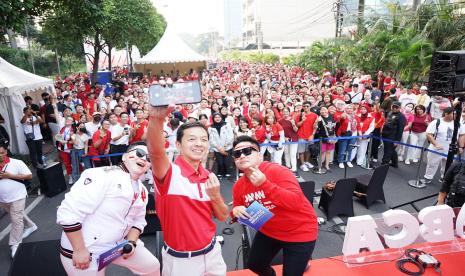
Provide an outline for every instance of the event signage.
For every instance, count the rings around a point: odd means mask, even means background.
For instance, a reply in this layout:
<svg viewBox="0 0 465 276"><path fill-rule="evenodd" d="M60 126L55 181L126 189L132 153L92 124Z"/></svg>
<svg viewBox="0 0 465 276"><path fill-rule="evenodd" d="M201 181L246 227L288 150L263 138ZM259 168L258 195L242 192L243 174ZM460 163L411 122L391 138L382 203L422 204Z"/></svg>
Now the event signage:
<svg viewBox="0 0 465 276"><path fill-rule="evenodd" d="M342 252L344 256L359 254L361 249L367 249L370 251L379 251L385 249L381 240L380 235L384 238L384 242L388 248L402 248L413 244L418 238L422 238L425 242L439 242L453 240L456 235L461 238L465 238L464 228L465 224L465 208L462 207L457 217L454 230L454 220L455 214L452 208L447 205L425 207L418 214L418 219L414 216L406 211L402 210L388 210L382 214L382 221L387 227L401 229L395 233L383 233L376 223L374 218L368 215L353 217L348 219Z"/></svg>

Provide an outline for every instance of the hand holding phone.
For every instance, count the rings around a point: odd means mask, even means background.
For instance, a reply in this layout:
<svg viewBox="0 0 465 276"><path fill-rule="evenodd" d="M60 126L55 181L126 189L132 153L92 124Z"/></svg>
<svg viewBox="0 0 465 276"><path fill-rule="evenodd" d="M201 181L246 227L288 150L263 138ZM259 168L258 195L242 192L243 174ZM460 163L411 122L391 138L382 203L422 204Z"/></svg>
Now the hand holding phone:
<svg viewBox="0 0 465 276"><path fill-rule="evenodd" d="M149 99L150 105L154 107L163 106L167 106L171 104L179 105L180 104L198 103L201 101L202 95L200 87L200 83L197 81L188 81L186 82L181 82L175 83L171 85L166 86L158 85L154 85L150 86L149 91Z"/></svg>

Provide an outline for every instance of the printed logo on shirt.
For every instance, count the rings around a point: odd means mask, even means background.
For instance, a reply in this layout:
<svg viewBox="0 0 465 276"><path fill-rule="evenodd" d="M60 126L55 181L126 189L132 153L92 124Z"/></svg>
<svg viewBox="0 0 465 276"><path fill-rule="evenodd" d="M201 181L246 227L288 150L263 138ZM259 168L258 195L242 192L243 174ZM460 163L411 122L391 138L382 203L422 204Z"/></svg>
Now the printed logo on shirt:
<svg viewBox="0 0 465 276"><path fill-rule="evenodd" d="M91 183L93 181L89 178L86 178L84 181L84 185L87 185Z"/></svg>
<svg viewBox="0 0 465 276"><path fill-rule="evenodd" d="M245 200L245 203L253 203L251 202L258 200L256 201L261 201L261 199L265 199L265 195L262 189L259 191L247 194L244 196Z"/></svg>

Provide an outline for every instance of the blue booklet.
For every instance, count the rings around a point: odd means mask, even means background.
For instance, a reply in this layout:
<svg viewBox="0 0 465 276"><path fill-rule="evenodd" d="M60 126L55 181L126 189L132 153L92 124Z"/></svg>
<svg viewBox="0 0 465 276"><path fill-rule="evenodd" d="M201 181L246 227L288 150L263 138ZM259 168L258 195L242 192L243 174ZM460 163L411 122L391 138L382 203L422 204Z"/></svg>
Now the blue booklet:
<svg viewBox="0 0 465 276"><path fill-rule="evenodd" d="M102 269L108 265L117 258L118 258L123 254L122 252L122 248L129 242L125 241L124 241L113 248L101 254L98 258L98 271L102 270Z"/></svg>
<svg viewBox="0 0 465 276"><path fill-rule="evenodd" d="M258 231L266 222L274 216L275 215L257 201L254 201L246 210L246 212L250 215L250 219L245 219L239 218L238 221L242 224L244 224Z"/></svg>

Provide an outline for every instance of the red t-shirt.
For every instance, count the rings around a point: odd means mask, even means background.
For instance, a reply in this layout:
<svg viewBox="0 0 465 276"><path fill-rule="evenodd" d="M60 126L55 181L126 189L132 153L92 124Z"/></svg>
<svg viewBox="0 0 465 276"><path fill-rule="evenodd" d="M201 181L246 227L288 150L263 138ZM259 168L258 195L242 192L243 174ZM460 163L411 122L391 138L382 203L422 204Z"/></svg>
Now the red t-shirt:
<svg viewBox="0 0 465 276"><path fill-rule="evenodd" d="M149 121L145 120L141 123L139 124L139 128L137 128L138 123L135 121L131 123L131 128L137 129L135 134L131 139L130 144L134 143L135 142L141 141L146 127L148 126L148 122Z"/></svg>
<svg viewBox="0 0 465 276"><path fill-rule="evenodd" d="M111 140L111 132L107 131L106 135L101 139L103 139L98 148L94 147L94 144L100 139L100 135L101 131L100 129L93 134L92 139L92 145L89 146L88 155L91 156L102 155L106 149L108 147ZM92 160L98 160L101 158L92 158Z"/></svg>
<svg viewBox="0 0 465 276"><path fill-rule="evenodd" d="M88 114L93 115L94 112L96 111L94 107L95 107L95 101L96 103L95 99L93 100L88 100L88 99L84 101L83 104L84 109L87 110L87 109L89 110Z"/></svg>
<svg viewBox="0 0 465 276"><path fill-rule="evenodd" d="M286 139L287 138L289 138L289 140L294 142L298 141L298 136L296 131L294 131L291 121L290 121L283 118L280 121L279 119L279 123L282 127L284 131Z"/></svg>
<svg viewBox="0 0 465 276"><path fill-rule="evenodd" d="M305 114L305 120L297 132L299 138L302 139L308 140L313 133L314 131L314 125L316 120L318 116L315 113L311 112L309 114ZM300 122L301 118L300 113L299 115L295 117L296 124Z"/></svg>
<svg viewBox="0 0 465 276"><path fill-rule="evenodd" d="M271 126L267 126L265 127L266 134L271 134L271 141L279 141L280 137L279 132L282 131L283 131L283 127L278 123L276 123L272 125L270 130L266 130L266 129L270 127Z"/></svg>
<svg viewBox="0 0 465 276"><path fill-rule="evenodd" d="M296 178L289 169L277 164L265 161L260 164L259 169L265 174L267 179L262 185L255 187L244 174L233 186L233 206L243 206L247 207L255 201L257 201L263 205L275 215L261 227L260 232L272 238L288 242L307 242L316 240L318 231L317 219L313 207L309 202L303 193L298 183Z"/></svg>
<svg viewBox="0 0 465 276"><path fill-rule="evenodd" d="M263 126L259 127L259 128L255 130L255 138L260 144L264 142L266 138L266 131L264 126Z"/></svg>

